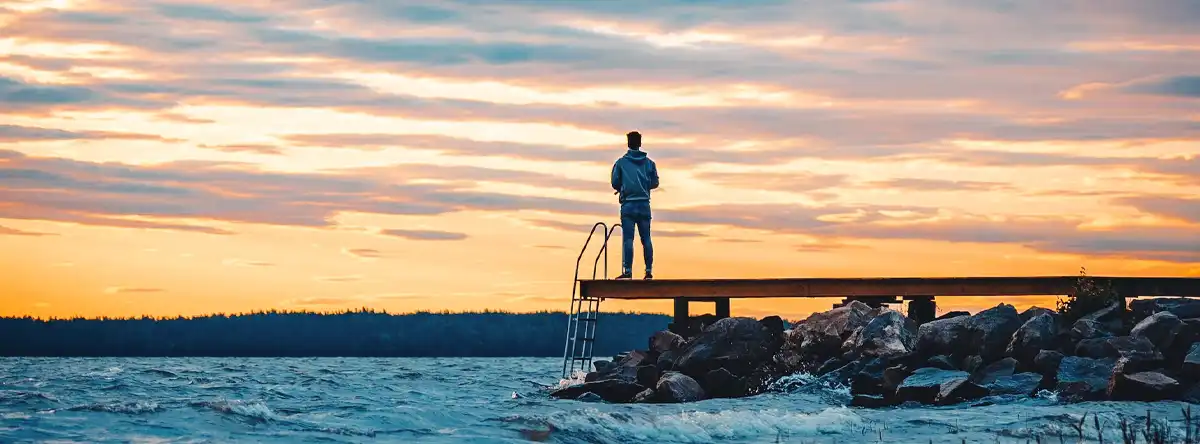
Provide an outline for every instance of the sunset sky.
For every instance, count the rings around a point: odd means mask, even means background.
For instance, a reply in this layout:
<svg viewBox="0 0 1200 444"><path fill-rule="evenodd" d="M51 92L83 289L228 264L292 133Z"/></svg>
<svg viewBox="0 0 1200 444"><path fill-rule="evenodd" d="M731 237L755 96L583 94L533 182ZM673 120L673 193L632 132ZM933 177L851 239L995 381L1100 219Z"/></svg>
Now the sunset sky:
<svg viewBox="0 0 1200 444"><path fill-rule="evenodd" d="M1200 276L1200 10L1195 0L683 1L302 0L191 2L0 0L0 316L187 315L267 309L326 310L365 306L391 311L500 309L518 311L568 309L574 260L591 224L616 221L618 207L608 182L611 164L624 153L625 132L638 129L663 183L653 196L657 278L1021 275L1074 275L1083 266L1096 275ZM829 306L830 300L734 301L734 315L799 315ZM606 302L605 310L668 311L669 303ZM997 300L939 299L940 309L978 309ZM1053 297L1009 301L1053 307ZM619 267L619 239L613 240L610 270Z"/></svg>

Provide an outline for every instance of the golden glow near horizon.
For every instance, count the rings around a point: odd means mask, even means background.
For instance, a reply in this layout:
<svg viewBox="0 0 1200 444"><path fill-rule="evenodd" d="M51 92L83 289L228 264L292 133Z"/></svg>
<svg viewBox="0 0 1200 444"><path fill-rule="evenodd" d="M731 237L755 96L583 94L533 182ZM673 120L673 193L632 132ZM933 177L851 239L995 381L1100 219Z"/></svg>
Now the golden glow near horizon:
<svg viewBox="0 0 1200 444"><path fill-rule="evenodd" d="M594 221L615 222L618 208L607 181L612 162L624 153L624 132L639 129L662 174L662 189L654 193L656 272L658 278L1073 275L1084 265L1093 275L1200 276L1200 34L1193 29L1200 12L1191 7L1098 5L1085 11L1062 11L1024 0L1008 9L913 2L817 5L798 2L734 8L665 1L630 11L597 1L528 6L411 2L304 4L288 2L174 3L0 0L0 316L165 316L278 309L320 311L367 307L393 312L497 309L521 311L566 310L577 251ZM801 318L831 300L735 300L734 314ZM989 298L942 298L939 310L976 310L999 302ZM669 312L670 302L606 301L604 309ZM1018 307L1054 305L1054 297L1006 299ZM609 267L615 276L620 260L619 239L612 240ZM1083 21L1092 35L1059 32Z"/></svg>

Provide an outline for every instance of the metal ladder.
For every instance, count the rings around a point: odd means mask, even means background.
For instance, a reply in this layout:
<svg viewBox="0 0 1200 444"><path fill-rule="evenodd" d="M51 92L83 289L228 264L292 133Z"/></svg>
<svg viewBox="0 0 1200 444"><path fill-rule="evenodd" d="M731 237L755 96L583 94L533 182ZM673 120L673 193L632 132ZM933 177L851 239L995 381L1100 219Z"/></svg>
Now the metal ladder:
<svg viewBox="0 0 1200 444"><path fill-rule="evenodd" d="M600 260L604 258L603 278L608 280L608 241L621 224L614 224L610 229L603 221L594 224L577 258L572 286L571 307L568 313L568 321L564 348L563 379L571 379L577 370L587 373L592 363L597 324L601 299L584 297L578 293L580 263L598 227L605 238L593 262L592 279L596 279Z"/></svg>

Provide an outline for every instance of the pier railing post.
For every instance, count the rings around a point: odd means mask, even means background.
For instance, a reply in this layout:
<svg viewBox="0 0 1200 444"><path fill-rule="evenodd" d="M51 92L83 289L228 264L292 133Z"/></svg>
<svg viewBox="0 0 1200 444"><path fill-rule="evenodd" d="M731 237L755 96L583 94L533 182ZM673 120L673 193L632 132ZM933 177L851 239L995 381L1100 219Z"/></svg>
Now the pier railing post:
<svg viewBox="0 0 1200 444"><path fill-rule="evenodd" d="M689 302L688 298L678 297L674 299L674 308L673 323L672 325L674 332L684 337L688 337L689 323L689 319L688 306Z"/></svg>
<svg viewBox="0 0 1200 444"><path fill-rule="evenodd" d="M730 298L718 298L714 300L715 304L715 316L717 320L727 318L731 316L731 311Z"/></svg>
<svg viewBox="0 0 1200 444"><path fill-rule="evenodd" d="M934 296L928 295L918 295L916 296L906 296L903 298L909 301L908 308L908 317L913 320L918 324L929 322L936 318L936 304Z"/></svg>

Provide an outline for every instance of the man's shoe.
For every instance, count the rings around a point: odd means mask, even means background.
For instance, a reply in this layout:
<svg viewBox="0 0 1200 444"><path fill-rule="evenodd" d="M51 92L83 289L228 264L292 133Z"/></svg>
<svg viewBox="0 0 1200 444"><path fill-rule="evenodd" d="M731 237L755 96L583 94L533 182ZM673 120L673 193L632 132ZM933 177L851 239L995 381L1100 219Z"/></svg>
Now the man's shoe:
<svg viewBox="0 0 1200 444"><path fill-rule="evenodd" d="M615 278L615 279L620 280L632 279L632 273L628 271L626 271L620 275Z"/></svg>
<svg viewBox="0 0 1200 444"><path fill-rule="evenodd" d="M653 279L653 275L650 271L646 271L646 272L643 279L645 280L649 280Z"/></svg>

